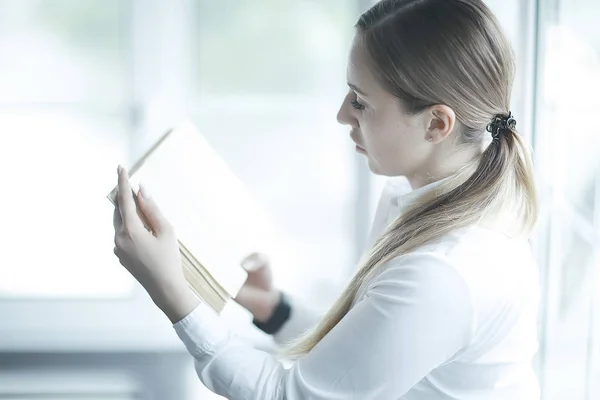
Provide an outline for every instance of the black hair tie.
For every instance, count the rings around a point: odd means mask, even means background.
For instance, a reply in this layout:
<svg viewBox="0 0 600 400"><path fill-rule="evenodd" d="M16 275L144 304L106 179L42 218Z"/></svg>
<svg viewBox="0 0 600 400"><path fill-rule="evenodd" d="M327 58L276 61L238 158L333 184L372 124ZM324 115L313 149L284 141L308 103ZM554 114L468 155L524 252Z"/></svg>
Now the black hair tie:
<svg viewBox="0 0 600 400"><path fill-rule="evenodd" d="M512 130L516 127L516 121L511 112L509 111L508 115L504 115L500 114L496 115L492 121L487 125L486 130L491 133L494 140L499 138L500 133Z"/></svg>

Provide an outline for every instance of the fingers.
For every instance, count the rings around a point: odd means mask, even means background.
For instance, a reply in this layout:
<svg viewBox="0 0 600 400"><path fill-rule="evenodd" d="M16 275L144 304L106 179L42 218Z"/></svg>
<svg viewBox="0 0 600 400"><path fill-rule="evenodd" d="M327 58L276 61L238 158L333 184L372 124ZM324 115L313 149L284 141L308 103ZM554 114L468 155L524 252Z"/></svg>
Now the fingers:
<svg viewBox="0 0 600 400"><path fill-rule="evenodd" d="M113 250L113 252L119 261L119 263L123 266L128 270L129 270L128 265L129 265L126 261L124 257L125 257L125 254L119 247L115 246Z"/></svg>
<svg viewBox="0 0 600 400"><path fill-rule="evenodd" d="M252 253L242 261L242 267L247 271L248 275L245 284L247 286L258 288L265 291L270 291L272 288L272 274L268 257L264 254L260 253Z"/></svg>
<svg viewBox="0 0 600 400"><path fill-rule="evenodd" d="M249 272L252 272L265 267L269 265L269 260L266 255L261 253L256 252L252 253L243 260L241 264L244 269Z"/></svg>
<svg viewBox="0 0 600 400"><path fill-rule="evenodd" d="M171 226L168 220L164 216L155 201L151 196L145 185L140 184L140 189L138 197L138 203L151 229L155 234L159 235L170 230Z"/></svg>
<svg viewBox="0 0 600 400"><path fill-rule="evenodd" d="M128 173L126 169L119 165L118 172L118 192L117 196L118 204L118 208L120 212L122 223L126 229L141 226L141 221L136 212L136 205L133 196L132 188L129 183Z"/></svg>
<svg viewBox="0 0 600 400"><path fill-rule="evenodd" d="M118 205L115 205L115 208L113 212L113 218L114 236L114 240L115 246L119 241L119 235L122 231L122 222L121 215L119 210ZM117 255L118 257L117 251L117 247L115 247L115 255Z"/></svg>
<svg viewBox="0 0 600 400"><path fill-rule="evenodd" d="M113 226L115 230L115 232L121 229L122 223L121 214L118 205L116 205L113 214Z"/></svg>

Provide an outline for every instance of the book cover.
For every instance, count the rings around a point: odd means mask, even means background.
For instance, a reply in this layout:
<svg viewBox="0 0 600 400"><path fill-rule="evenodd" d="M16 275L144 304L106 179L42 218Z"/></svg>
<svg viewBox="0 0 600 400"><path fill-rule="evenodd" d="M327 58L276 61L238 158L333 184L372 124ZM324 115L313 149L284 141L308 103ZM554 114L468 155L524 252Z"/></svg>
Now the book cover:
<svg viewBox="0 0 600 400"><path fill-rule="evenodd" d="M186 278L196 293L219 311L222 306L218 300L223 297L223 302L236 295L247 278L247 274L240 265L242 260L252 252L260 251L268 239L270 224L266 215L234 173L191 123L187 121L166 132L129 170L131 187L137 193L140 181L144 183L166 217L174 226L180 245L180 250ZM116 186L108 195L109 200L115 204L117 190ZM206 293L209 287L212 293ZM206 297L214 299L209 301Z"/></svg>

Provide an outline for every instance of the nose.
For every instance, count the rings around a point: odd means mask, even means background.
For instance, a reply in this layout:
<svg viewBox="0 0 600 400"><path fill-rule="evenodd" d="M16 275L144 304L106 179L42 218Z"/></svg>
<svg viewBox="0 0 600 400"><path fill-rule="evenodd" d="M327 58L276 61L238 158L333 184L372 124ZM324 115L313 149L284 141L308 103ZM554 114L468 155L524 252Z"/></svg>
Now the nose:
<svg viewBox="0 0 600 400"><path fill-rule="evenodd" d="M337 122L343 125L353 125L353 121L356 119L352 115L351 111L349 108L350 105L348 99L350 92L344 98L342 103L338 111L336 118L337 118Z"/></svg>

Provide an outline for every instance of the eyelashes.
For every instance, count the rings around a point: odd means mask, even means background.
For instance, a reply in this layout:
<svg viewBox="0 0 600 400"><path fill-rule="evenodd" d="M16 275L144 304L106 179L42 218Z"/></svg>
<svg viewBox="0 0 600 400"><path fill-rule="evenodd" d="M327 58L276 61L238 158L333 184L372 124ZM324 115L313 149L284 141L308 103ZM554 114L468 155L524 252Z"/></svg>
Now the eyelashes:
<svg viewBox="0 0 600 400"><path fill-rule="evenodd" d="M351 105L353 105L351 106L358 110L364 110L365 106L357 101L358 100L354 100L350 101Z"/></svg>
<svg viewBox="0 0 600 400"><path fill-rule="evenodd" d="M361 111L365 109L365 105L359 102L357 92L356 94L354 90L350 90L347 95L347 99L353 108L357 110Z"/></svg>

